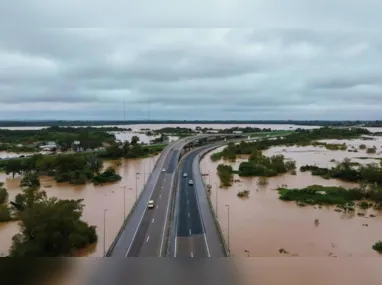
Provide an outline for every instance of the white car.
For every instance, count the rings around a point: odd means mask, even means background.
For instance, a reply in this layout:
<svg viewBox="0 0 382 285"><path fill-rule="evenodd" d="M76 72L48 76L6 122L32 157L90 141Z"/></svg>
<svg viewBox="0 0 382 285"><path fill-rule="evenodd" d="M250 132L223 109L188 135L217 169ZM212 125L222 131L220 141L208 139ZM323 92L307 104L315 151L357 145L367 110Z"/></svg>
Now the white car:
<svg viewBox="0 0 382 285"><path fill-rule="evenodd" d="M165 172L167 170L164 168L163 167L162 172Z"/></svg>
<svg viewBox="0 0 382 285"><path fill-rule="evenodd" d="M148 203L148 208L150 208L150 209L154 207L154 203L155 204L153 200L150 200Z"/></svg>
<svg viewBox="0 0 382 285"><path fill-rule="evenodd" d="M188 184L192 186L194 184L193 181L194 180L189 180Z"/></svg>
<svg viewBox="0 0 382 285"><path fill-rule="evenodd" d="M184 172L183 177L187 177L187 173L185 173Z"/></svg>

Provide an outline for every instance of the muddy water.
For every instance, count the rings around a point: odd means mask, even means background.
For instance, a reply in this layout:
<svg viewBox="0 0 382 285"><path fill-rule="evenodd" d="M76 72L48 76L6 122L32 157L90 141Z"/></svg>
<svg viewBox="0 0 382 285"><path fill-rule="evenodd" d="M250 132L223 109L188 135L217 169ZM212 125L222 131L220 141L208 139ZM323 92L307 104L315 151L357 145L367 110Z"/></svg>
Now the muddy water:
<svg viewBox="0 0 382 285"><path fill-rule="evenodd" d="M126 186L125 191L125 213L127 215L135 200L136 194L135 190L137 185L137 190L138 196L142 189L159 156L142 159L135 159L123 160L119 163L110 161L104 163L104 167L112 166L116 167L117 172L122 176L122 180L118 182L101 186L95 186L91 184L80 186L75 186L65 183L56 183L52 177L41 177L41 189L46 191L48 197L57 197L60 199L84 199L84 203L83 220L97 227L98 238L98 243L79 253L80 256L103 256L103 240L104 242L103 230L104 210L107 209L105 217L106 225L106 248L109 247L119 230L123 221L124 213L124 190L123 186ZM17 222L0 223L0 253L7 254L12 242L11 240L12 236L18 233L19 229ZM9 194L9 200L13 200L16 195L21 192L19 187L20 181L20 177L13 178L2 173L0 176L0 181L4 182Z"/></svg>
<svg viewBox="0 0 382 285"><path fill-rule="evenodd" d="M284 175L269 179L269 184L265 186L258 186L256 178L242 178L235 175L234 179L241 179L228 188L218 188L220 182L216 172L217 165L223 161L212 162L208 154L201 162L202 172L211 174L205 177L205 181L213 186L211 196L212 203L215 209L217 203L218 218L226 239L228 238L228 204L230 208L230 245L231 253L235 256L247 256L246 249L253 257L279 257L284 256L319 257L337 256L342 257L354 256L359 257L375 257L379 256L371 247L377 241L382 239L382 215L371 210L366 211L367 215L376 214L377 218L359 217L355 213L349 214L335 212L333 207L324 207L320 209L313 206L299 207L293 202L284 202L278 199L277 187L285 185L291 188L300 188L314 184L350 187L357 185L337 180L326 180L308 173L297 172L297 175ZM348 157L349 152L335 151L328 151L322 148L302 147L276 147L265 152L266 156L281 153L288 159L296 160L298 167L305 164L316 164L324 167L328 167L330 159L341 161L344 153ZM246 199L237 197L237 193L243 190L250 190L250 197ZM242 158L233 163L224 162L232 165L235 170L244 158ZM279 250L284 248L289 254L280 254Z"/></svg>

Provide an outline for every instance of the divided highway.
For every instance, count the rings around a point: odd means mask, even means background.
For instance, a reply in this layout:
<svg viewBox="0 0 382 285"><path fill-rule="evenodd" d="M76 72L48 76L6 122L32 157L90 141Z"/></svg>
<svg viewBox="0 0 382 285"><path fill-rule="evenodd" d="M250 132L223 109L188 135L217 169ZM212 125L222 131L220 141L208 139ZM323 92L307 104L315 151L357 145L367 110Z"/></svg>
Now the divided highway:
<svg viewBox="0 0 382 285"><path fill-rule="evenodd" d="M199 166L199 155L203 152L211 147L211 145L199 148L185 155L180 165L177 201L177 205L175 213L176 217L175 223L176 235L173 239L173 245L169 255L179 258L184 257L225 257L226 255L222 241L214 219L213 213L207 199L208 199L200 173ZM193 185L189 185L189 180L193 180ZM187 177L182 176L185 172Z"/></svg>
<svg viewBox="0 0 382 285"><path fill-rule="evenodd" d="M175 143L170 145L164 150L151 174L144 190L124 229L120 234L116 242L107 256L114 257L160 257L165 255L165 246L166 232L168 225L168 221L170 206L170 200L173 187L174 175L175 170L178 163L178 156L185 142L181 140ZM155 204L154 209L147 209L148 200L154 200Z"/></svg>

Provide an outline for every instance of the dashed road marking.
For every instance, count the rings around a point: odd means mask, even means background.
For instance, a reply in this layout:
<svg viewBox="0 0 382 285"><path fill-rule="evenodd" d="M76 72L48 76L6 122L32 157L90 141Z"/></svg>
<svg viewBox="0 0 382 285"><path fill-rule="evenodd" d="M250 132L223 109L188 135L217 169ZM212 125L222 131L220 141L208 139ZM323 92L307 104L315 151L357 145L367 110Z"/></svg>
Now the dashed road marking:
<svg viewBox="0 0 382 285"><path fill-rule="evenodd" d="M155 219L153 217L152 222L153 224Z"/></svg>
<svg viewBox="0 0 382 285"><path fill-rule="evenodd" d="M146 242L148 242L150 237L151 236L148 236Z"/></svg>
<svg viewBox="0 0 382 285"><path fill-rule="evenodd" d="M193 257L193 252L191 252L191 257Z"/></svg>
<svg viewBox="0 0 382 285"><path fill-rule="evenodd" d="M189 234L191 237L191 229L189 229Z"/></svg>

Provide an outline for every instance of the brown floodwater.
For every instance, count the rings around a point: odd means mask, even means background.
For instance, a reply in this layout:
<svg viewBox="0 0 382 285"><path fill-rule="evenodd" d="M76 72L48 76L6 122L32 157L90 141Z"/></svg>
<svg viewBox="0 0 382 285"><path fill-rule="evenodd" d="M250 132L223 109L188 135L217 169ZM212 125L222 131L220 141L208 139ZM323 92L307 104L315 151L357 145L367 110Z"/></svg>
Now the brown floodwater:
<svg viewBox="0 0 382 285"><path fill-rule="evenodd" d="M48 197L57 197L60 199L84 199L84 203L83 220L97 227L98 243L87 248L77 254L81 256L89 256L96 257L103 256L103 250L104 210L107 210L105 214L106 228L106 250L110 245L117 234L122 224L124 215L124 186L126 186L125 195L125 213L128 214L135 201L136 194L135 190L137 185L137 193L139 194L148 178L155 163L159 156L149 158L121 160L120 163L113 161L108 161L104 163L104 168L113 165L122 177L121 181L114 183L97 186L90 184L78 186L74 186L67 183L56 183L52 177L41 177L41 189L46 191ZM12 237L19 232L19 227L17 222L10 222L8 223L0 223L0 254L7 254L12 242ZM9 200L13 200L16 195L22 191L19 186L20 182L20 177L13 178L0 172L0 181L4 182L9 194Z"/></svg>
<svg viewBox="0 0 382 285"><path fill-rule="evenodd" d="M320 207L314 206L298 207L295 202L284 202L278 199L278 193L275 189L283 185L292 188L301 188L315 184L329 186L342 186L348 188L358 185L333 179L327 180L317 176L313 176L308 172L304 173L297 171L297 175L283 175L268 179L269 184L265 186L257 185L258 177L244 178L235 175L234 180L239 178L240 182L235 182L232 187L224 188L218 188L216 201L216 190L220 183L216 170L218 164L224 161L212 162L208 154L201 162L202 172L210 174L205 177L205 181L213 186L211 193L211 200L214 208L218 210L218 217L226 240L228 240L228 204L230 211L230 228L229 233L230 249L233 256L248 256L248 250L251 257L283 257L289 256L312 257L347 257L351 256L360 257L376 257L380 255L370 248L377 240L382 240L382 214L373 210L362 211L358 209L355 213L349 214L336 212L334 207ZM268 156L281 153L288 159L295 159L298 169L301 165L310 164L316 164L323 167L329 167L331 158L340 161L352 154L345 151L329 151L324 148L310 147L275 147L263 152ZM237 198L237 193L243 190L250 190L249 198ZM234 164L227 161L223 163L232 165L235 170L245 158L241 157ZM365 217L356 216L358 211L366 213ZM279 249L284 249L288 253L280 253ZM365 156L367 155L359 152L356 156ZM370 218L369 214L375 214L376 218ZM213 151L219 152L222 148ZM371 154L366 156L375 157Z"/></svg>

